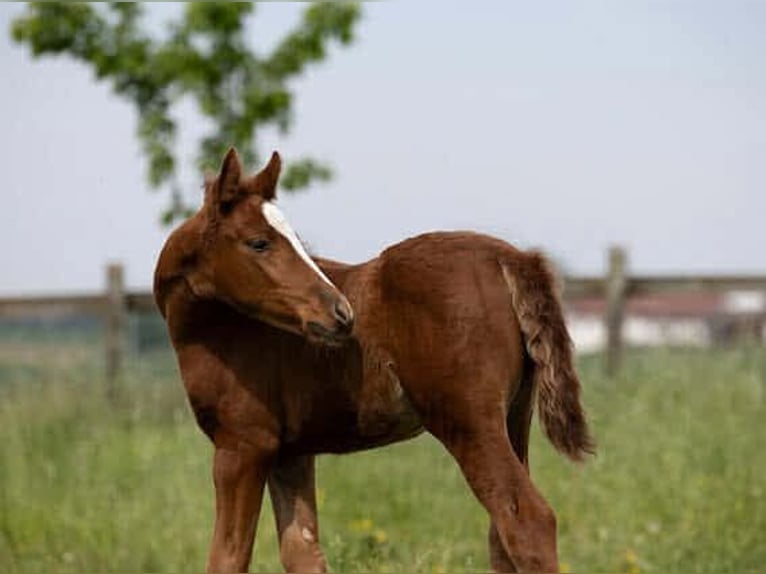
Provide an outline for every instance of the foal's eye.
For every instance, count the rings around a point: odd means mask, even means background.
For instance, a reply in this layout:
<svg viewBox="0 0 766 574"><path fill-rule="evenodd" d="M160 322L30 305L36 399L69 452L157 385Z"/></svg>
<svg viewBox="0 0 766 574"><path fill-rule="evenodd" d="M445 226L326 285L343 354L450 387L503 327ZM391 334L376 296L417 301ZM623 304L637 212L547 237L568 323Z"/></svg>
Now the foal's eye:
<svg viewBox="0 0 766 574"><path fill-rule="evenodd" d="M258 252L262 252L267 250L269 246L269 241L265 239L259 238L257 239L252 239L247 241L246 243L248 247Z"/></svg>

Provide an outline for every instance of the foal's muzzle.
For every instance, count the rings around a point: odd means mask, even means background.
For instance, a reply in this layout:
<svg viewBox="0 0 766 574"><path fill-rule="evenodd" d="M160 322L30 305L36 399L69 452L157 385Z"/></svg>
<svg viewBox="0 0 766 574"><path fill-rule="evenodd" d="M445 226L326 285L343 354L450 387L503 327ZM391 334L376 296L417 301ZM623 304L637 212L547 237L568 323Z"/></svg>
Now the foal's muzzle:
<svg viewBox="0 0 766 574"><path fill-rule="evenodd" d="M333 308L333 312L336 323L336 330L341 333L350 334L353 329L354 319L353 311L347 300L344 297L337 300Z"/></svg>
<svg viewBox="0 0 766 574"><path fill-rule="evenodd" d="M308 321L306 328L308 338L318 343L333 346L339 345L349 338L353 330L354 322L354 315L353 310L345 297L341 295L340 297L336 297L331 304L331 313L332 323L328 325L315 321Z"/></svg>

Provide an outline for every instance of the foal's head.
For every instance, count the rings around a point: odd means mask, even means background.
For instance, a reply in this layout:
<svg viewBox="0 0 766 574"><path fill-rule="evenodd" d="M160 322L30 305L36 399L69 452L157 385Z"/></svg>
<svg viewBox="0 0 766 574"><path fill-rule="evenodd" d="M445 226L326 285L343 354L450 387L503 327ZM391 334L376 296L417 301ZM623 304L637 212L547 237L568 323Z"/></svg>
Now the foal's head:
<svg viewBox="0 0 766 574"><path fill-rule="evenodd" d="M305 336L312 341L329 344L337 344L350 335L353 324L353 312L348 301L310 257L274 201L281 164L280 156L275 151L266 167L254 176L244 178L238 153L232 148L225 157L219 175L207 183L204 211L205 223L203 245L199 254L192 284L194 290L208 297L220 299L246 314L282 329Z"/></svg>

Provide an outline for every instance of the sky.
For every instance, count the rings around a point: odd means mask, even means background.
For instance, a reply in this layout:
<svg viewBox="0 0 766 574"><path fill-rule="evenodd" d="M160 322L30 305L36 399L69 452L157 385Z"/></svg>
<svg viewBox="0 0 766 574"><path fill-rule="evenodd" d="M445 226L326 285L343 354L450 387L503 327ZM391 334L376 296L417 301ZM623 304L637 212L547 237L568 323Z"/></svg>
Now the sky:
<svg viewBox="0 0 766 574"><path fill-rule="evenodd" d="M351 263L370 259L390 244L428 230L470 229L493 234L524 248L541 247L570 273L602 274L609 244L626 246L631 270L638 273L765 273L766 146L766 3L758 1L673 1L407 2L365 3L353 46L334 50L295 83L295 126L286 137L265 129L257 141L262 156L277 148L286 159L310 154L333 165L336 179L293 195L283 194L279 202L292 224L314 252ZM148 190L132 107L95 81L89 69L66 58L31 59L26 47L13 44L7 30L24 5L0 3L0 198L0 295L100 291L107 261L123 262L130 288L149 288L156 259L168 231L157 222L168 197ZM265 50L298 20L303 5L267 4L258 8L252 24L253 44ZM191 104L179 110L185 194L198 205L202 176L193 169L195 139L205 127ZM152 5L148 22L158 33L179 4Z"/></svg>

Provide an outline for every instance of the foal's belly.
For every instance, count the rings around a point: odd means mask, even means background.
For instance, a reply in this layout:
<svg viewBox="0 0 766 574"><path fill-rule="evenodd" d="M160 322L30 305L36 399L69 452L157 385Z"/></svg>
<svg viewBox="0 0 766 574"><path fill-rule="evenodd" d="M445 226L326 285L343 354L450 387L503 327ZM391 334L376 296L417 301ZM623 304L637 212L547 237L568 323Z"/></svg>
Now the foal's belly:
<svg viewBox="0 0 766 574"><path fill-rule="evenodd" d="M409 401L399 380L396 364L389 353L381 347L368 343L363 345L355 338L341 349L325 351L302 342L286 348L281 363L279 387L282 391L279 412L281 427L280 445L283 451L306 454L315 453L344 453L372 448L414 437L423 431L420 417Z"/></svg>
<svg viewBox="0 0 766 574"><path fill-rule="evenodd" d="M329 392L324 401L315 402L308 413L298 421L291 422L288 415L281 440L281 448L284 452L297 454L346 453L373 448L409 439L421 434L424 430L419 416L403 394L391 399L377 402L363 395L352 396Z"/></svg>

